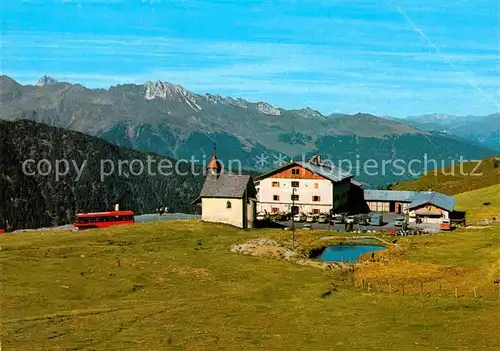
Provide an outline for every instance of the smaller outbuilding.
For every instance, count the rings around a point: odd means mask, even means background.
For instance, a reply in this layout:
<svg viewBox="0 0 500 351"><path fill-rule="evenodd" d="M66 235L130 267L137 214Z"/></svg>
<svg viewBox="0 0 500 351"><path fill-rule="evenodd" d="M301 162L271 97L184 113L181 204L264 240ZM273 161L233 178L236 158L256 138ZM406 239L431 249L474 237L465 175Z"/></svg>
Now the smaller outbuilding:
<svg viewBox="0 0 500 351"><path fill-rule="evenodd" d="M429 191L421 192L393 190L380 190L364 189L364 199L372 212L409 213L409 222L436 223L441 223L442 220L449 220L459 215L454 209L456 198L437 192ZM459 217L465 218L463 212Z"/></svg>
<svg viewBox="0 0 500 351"><path fill-rule="evenodd" d="M208 174L206 178L202 189L198 198L191 203L194 204L201 204L201 217L202 221L228 224L244 229L254 227L256 215L256 190L251 176L247 175L240 175L225 173L222 169L220 164L217 160L214 153L210 162L207 167Z"/></svg>
<svg viewBox="0 0 500 351"><path fill-rule="evenodd" d="M388 190L380 190L364 189L364 199L372 212L381 212L404 213L410 203L411 203L418 192L410 191Z"/></svg>
<svg viewBox="0 0 500 351"><path fill-rule="evenodd" d="M453 213L456 200L455 198L438 192L419 192L412 198L412 202L408 205L409 217L409 222L421 221L423 223L441 223L442 219L450 220L450 214Z"/></svg>

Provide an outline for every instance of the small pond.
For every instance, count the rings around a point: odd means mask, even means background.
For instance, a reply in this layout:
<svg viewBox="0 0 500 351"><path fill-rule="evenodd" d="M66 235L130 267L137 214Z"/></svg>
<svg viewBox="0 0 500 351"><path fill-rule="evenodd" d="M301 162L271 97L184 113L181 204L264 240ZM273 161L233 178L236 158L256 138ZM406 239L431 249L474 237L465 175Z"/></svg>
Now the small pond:
<svg viewBox="0 0 500 351"><path fill-rule="evenodd" d="M386 247L378 245L339 245L327 246L315 259L326 262L355 262L361 255L378 251L385 250Z"/></svg>

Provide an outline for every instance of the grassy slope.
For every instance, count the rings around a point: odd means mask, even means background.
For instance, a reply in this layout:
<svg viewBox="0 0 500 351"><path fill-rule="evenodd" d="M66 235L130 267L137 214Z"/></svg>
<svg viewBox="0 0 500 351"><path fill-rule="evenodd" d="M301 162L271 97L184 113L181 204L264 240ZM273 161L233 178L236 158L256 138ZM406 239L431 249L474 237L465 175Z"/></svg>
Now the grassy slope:
<svg viewBox="0 0 500 351"><path fill-rule="evenodd" d="M8 350L60 350L67 349L126 350L196 350L207 349L368 350L495 349L500 345L498 334L500 306L492 278L500 276L500 228L494 227L480 231L455 232L441 235L399 239L402 248L398 258L388 263L371 263L356 271L357 279L379 282L389 278L393 283L394 292L366 292L338 281L339 291L324 299L319 296L330 287L334 274L288 262L239 255L228 251L232 243L258 236L283 236L284 232L260 230L246 232L220 225L212 225L195 222L168 222L143 224L83 232L38 232L3 235L0 240L2 346ZM413 292L409 279L425 278L426 290L441 283L445 291L441 297ZM311 235L326 235L320 232L298 231L298 240L310 240ZM482 298L472 299L469 283L478 286ZM451 297L451 287L461 282L460 298ZM405 295L401 294L400 281L408 283Z"/></svg>
<svg viewBox="0 0 500 351"><path fill-rule="evenodd" d="M436 172L432 171L415 180L399 183L393 189L400 190L425 191L430 189L451 195L460 193L497 184L500 184L500 167L494 168L494 158L490 158L482 161L480 166L475 172L476 162L472 162L464 163L463 168L463 172L460 171L460 165L455 165L453 172L450 166L441 171ZM482 173L482 176L469 175L473 173Z"/></svg>
<svg viewBox="0 0 500 351"><path fill-rule="evenodd" d="M499 184L463 193L457 195L457 201L456 206L457 210L467 211L467 216L468 220L478 220L491 219L495 217L500 220L500 184ZM483 206L484 202L490 202L490 206Z"/></svg>

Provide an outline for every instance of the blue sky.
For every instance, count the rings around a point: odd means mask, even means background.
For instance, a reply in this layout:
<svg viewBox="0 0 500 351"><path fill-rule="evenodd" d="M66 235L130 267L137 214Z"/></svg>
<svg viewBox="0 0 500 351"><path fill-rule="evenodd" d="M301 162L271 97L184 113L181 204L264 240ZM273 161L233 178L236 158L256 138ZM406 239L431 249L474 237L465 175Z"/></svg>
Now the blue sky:
<svg viewBox="0 0 500 351"><path fill-rule="evenodd" d="M163 80L182 85L197 93L211 93L268 102L278 107L291 108L312 107L325 114L366 112L381 115L404 116L430 113L467 114L483 115L499 111L500 94L499 79L500 12L498 0L376 0L372 1L350 0L227 1L175 0L46 0L8 0L1 2L2 55L1 66L3 73L23 83L34 84L40 76L47 74L59 79L102 88L119 84Z"/></svg>

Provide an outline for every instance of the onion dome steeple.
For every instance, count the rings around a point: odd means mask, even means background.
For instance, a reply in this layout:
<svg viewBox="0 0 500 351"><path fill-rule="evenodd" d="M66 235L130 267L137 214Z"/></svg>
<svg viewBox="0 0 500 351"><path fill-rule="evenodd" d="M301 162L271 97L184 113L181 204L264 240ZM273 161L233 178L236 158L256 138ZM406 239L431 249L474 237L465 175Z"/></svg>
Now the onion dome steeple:
<svg viewBox="0 0 500 351"><path fill-rule="evenodd" d="M216 176L218 177L221 172L222 167L221 166L220 162L217 160L215 152L216 148L215 144L214 143L213 149L212 156L210 161L207 166L208 174L212 176Z"/></svg>

